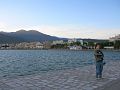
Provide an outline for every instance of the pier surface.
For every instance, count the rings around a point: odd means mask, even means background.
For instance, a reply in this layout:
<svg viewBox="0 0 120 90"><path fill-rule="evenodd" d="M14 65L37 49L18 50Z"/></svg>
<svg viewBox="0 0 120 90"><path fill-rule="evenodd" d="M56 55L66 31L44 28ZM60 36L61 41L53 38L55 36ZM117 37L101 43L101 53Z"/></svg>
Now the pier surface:
<svg viewBox="0 0 120 90"><path fill-rule="evenodd" d="M90 65L88 66L71 69L62 70L54 71L50 71L46 73L35 74L33 75L20 76L13 78L1 78L0 81L0 90L118 90L118 88L120 88L120 69L120 61L110 61L104 66L103 75L103 79L99 79L99 80L95 78L95 65ZM114 87L112 86L113 84L114 86Z"/></svg>

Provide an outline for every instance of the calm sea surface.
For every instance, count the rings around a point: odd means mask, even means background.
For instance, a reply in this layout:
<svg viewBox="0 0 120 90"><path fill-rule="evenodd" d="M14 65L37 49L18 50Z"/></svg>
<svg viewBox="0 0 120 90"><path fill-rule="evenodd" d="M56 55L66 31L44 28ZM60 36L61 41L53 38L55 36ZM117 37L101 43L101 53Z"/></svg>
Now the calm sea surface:
<svg viewBox="0 0 120 90"><path fill-rule="evenodd" d="M10 77L26 75L33 74L41 73L46 72L53 70L58 70L69 69L78 67L82 67L87 65L94 64L94 51L78 51L60 50L0 50L0 77ZM103 51L103 52L105 56L105 60L108 61L113 61L120 60L120 52L112 51Z"/></svg>

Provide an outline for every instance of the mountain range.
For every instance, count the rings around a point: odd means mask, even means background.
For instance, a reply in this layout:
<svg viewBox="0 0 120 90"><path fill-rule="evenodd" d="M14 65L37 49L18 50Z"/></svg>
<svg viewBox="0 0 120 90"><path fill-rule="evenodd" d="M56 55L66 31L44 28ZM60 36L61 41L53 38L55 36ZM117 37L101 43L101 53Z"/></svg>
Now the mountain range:
<svg viewBox="0 0 120 90"><path fill-rule="evenodd" d="M18 30L20 31L12 32L0 32L0 44L13 43L28 42L32 42L37 41L42 42L47 41L62 40L68 40L68 38L60 38L55 36L51 36L46 34L44 34L38 31L34 30L28 30L30 31L22 30ZM89 42L101 42L106 40L91 39L81 39L83 40ZM80 39L82 38L78 38Z"/></svg>
<svg viewBox="0 0 120 90"><path fill-rule="evenodd" d="M20 31L12 32L7 33L9 32L0 32L0 43L14 43L23 42L27 42L40 41L41 42L46 41L61 40L66 40L66 38L61 38L53 36L52 36L45 34L42 33L35 30L28 30L30 31L22 30L18 30Z"/></svg>

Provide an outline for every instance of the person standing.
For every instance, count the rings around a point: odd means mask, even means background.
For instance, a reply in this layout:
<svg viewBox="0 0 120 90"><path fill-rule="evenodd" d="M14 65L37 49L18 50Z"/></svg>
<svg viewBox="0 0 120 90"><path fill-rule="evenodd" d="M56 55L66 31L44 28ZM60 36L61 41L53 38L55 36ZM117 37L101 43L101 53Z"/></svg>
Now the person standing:
<svg viewBox="0 0 120 90"><path fill-rule="evenodd" d="M99 78L97 79L102 78L103 64L103 59L104 55L102 51L99 49L101 48L100 44L96 44L95 48L94 57L95 55L96 68L96 78Z"/></svg>

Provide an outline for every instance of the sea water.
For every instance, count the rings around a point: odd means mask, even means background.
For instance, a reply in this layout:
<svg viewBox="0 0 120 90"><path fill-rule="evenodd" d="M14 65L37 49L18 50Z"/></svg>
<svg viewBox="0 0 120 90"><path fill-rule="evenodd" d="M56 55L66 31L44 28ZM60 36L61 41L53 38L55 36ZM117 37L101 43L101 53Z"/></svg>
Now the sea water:
<svg viewBox="0 0 120 90"><path fill-rule="evenodd" d="M93 50L79 51L61 50L0 50L0 77L9 77L22 76L34 74L41 73L49 72L50 71L60 70L76 68L83 67L85 66L94 64L94 60L95 60L94 56L94 52ZM103 51L105 58L103 59L107 61L105 62L109 62L111 60L113 61L120 60L120 52L112 51Z"/></svg>

